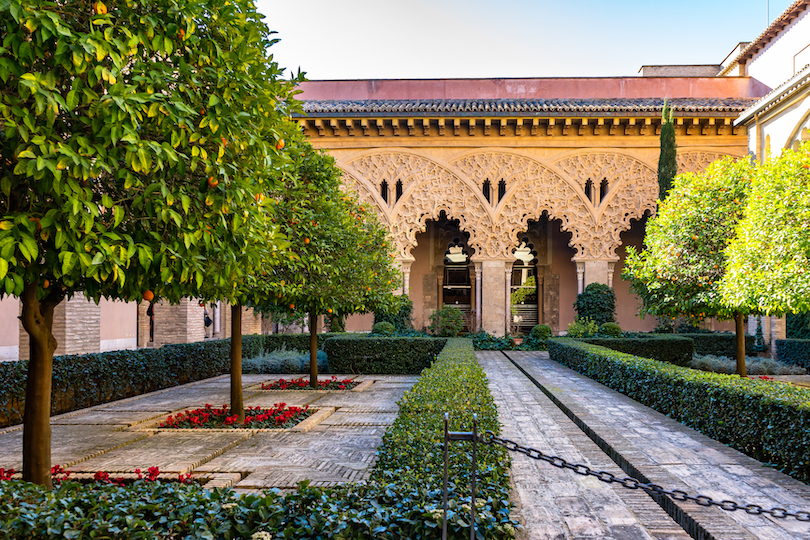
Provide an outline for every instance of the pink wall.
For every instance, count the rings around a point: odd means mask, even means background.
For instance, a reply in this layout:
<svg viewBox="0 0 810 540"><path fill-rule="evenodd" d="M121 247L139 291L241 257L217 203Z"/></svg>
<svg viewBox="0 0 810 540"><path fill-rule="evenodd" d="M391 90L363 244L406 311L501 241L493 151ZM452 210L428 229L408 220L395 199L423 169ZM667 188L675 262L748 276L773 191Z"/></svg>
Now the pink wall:
<svg viewBox="0 0 810 540"><path fill-rule="evenodd" d="M623 281L621 277L626 256L626 246L634 246L638 252L642 249L647 217L639 221L632 221L630 229L621 234L622 245L615 251L620 258L615 266L613 282L613 286L616 297L616 319L623 331L652 331L655 327L657 322L655 317L647 315L643 320L637 315L640 302L637 296L630 292L630 285L629 281Z"/></svg>
<svg viewBox="0 0 810 540"><path fill-rule="evenodd" d="M572 234L560 230L561 220L552 220L551 227L552 274L560 275L559 314L559 331L567 331L569 325L574 319L576 314L573 305L576 300L577 292L577 280L576 263L571 260L576 255L576 251L568 245Z"/></svg>
<svg viewBox="0 0 810 540"><path fill-rule="evenodd" d="M299 84L303 92L298 98L304 100L378 100L401 99L532 99L642 98L659 97L682 98L702 98L762 97L771 89L754 79L745 77L618 77L612 78L481 79L371 80L310 81Z"/></svg>

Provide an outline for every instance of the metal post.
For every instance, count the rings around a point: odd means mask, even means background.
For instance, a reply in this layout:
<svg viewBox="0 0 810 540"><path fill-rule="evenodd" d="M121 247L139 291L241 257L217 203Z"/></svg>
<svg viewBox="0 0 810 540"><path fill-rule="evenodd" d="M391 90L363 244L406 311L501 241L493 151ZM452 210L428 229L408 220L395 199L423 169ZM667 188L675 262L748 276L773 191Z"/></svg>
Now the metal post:
<svg viewBox="0 0 810 540"><path fill-rule="evenodd" d="M442 540L447 540L447 522L448 500L448 468L449 456L448 452L449 446L449 433L448 429L449 423L449 413L444 413L444 442L443 446L444 454L443 494L443 513L442 536Z"/></svg>
<svg viewBox="0 0 810 540"><path fill-rule="evenodd" d="M477 414L473 414L472 450L472 467L471 490L471 519L470 540L476 540L476 534L475 517L476 513L476 487L477 465L477 441L478 437L477 432L478 423Z"/></svg>

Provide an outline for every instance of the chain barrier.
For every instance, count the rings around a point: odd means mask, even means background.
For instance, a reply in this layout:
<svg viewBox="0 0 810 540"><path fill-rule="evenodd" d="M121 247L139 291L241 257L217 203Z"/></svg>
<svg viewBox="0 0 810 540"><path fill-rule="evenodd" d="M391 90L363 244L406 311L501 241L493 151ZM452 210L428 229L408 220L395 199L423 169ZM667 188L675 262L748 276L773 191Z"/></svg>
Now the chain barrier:
<svg viewBox="0 0 810 540"><path fill-rule="evenodd" d="M595 471L586 465L582 464L573 464L558 456L550 456L539 450L521 445L514 441L496 436L493 432L487 431L479 437L477 442L487 445L499 445L510 451L522 453L533 459L544 461L556 467L569 470L584 476L592 476L605 483L616 483L628 489L640 489L652 495L663 495L671 497L674 501L691 501L701 506L708 507L715 506L726 511L742 510L751 515L769 515L775 518L783 519L791 517L803 522L810 522L810 511L802 511L790 512L784 508L776 507L769 509L753 504L743 505L731 500L715 501L710 497L703 495L692 496L681 490L666 490L660 486L650 483L644 483L634 478L629 477L619 478L607 471Z"/></svg>

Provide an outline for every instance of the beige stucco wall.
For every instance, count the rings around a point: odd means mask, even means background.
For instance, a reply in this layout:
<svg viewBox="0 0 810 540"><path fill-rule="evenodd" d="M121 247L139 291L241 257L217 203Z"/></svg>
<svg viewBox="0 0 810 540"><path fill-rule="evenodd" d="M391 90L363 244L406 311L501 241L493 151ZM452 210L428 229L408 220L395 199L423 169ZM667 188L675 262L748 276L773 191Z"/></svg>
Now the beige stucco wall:
<svg viewBox="0 0 810 540"><path fill-rule="evenodd" d="M100 351L105 351L137 348L138 308L138 304L134 302L127 302L102 299L99 304L100 314Z"/></svg>

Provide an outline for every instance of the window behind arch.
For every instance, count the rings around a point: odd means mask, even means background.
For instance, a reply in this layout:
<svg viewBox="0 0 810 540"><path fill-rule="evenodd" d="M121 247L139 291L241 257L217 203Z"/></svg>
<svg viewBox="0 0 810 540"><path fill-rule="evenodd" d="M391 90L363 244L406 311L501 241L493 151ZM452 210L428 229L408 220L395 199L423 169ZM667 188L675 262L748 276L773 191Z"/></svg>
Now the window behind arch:
<svg viewBox="0 0 810 540"><path fill-rule="evenodd" d="M403 193L403 184L401 180L397 180L395 188L395 200L398 201L401 197Z"/></svg>
<svg viewBox="0 0 810 540"><path fill-rule="evenodd" d="M500 202L505 195L506 193L506 183L502 178L499 182L498 187L498 202Z"/></svg>
<svg viewBox="0 0 810 540"><path fill-rule="evenodd" d="M389 199L389 189L388 184L386 180L382 180L384 181L381 183L380 192L381 196L386 203L388 203Z"/></svg>
<svg viewBox="0 0 810 540"><path fill-rule="evenodd" d="M482 187L482 191L483 195L487 201L491 203L491 183L488 179L486 180L485 180Z"/></svg>

